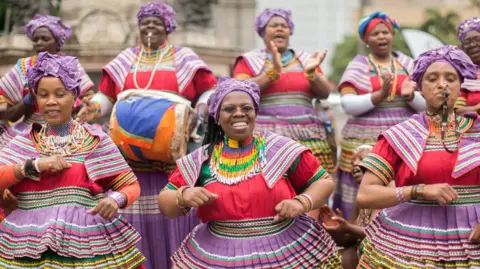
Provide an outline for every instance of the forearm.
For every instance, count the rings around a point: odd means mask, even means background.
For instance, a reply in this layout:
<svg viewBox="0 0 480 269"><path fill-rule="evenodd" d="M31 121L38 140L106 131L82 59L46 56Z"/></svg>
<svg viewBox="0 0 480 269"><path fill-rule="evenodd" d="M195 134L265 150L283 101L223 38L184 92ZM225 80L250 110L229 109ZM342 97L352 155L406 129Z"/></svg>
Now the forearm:
<svg viewBox="0 0 480 269"><path fill-rule="evenodd" d="M358 207L362 208L381 209L391 207L399 204L396 194L396 188L386 187L388 186L361 184L357 197L357 203ZM411 199L411 186L403 187L403 195L407 201Z"/></svg>
<svg viewBox="0 0 480 269"><path fill-rule="evenodd" d="M365 229L362 227L358 225L349 223L347 227L347 230L350 235L356 238L362 239L366 237L365 233Z"/></svg>
<svg viewBox="0 0 480 269"><path fill-rule="evenodd" d="M14 165L8 165L0 166L0 190L4 190L20 182L23 178L21 171L22 164L16 164Z"/></svg>
<svg viewBox="0 0 480 269"><path fill-rule="evenodd" d="M183 215L180 208L177 205L176 201L177 191L175 190L171 190L165 189L167 190L162 190L158 196L158 204L161 214L169 217L172 218Z"/></svg>
<svg viewBox="0 0 480 269"><path fill-rule="evenodd" d="M24 104L23 100L18 103L7 107L5 111L5 113L0 113L1 117L0 120L7 120L12 122L16 122L17 121L29 111L33 111L33 109L31 105Z"/></svg>
<svg viewBox="0 0 480 269"><path fill-rule="evenodd" d="M319 208L325 204L328 200L329 196L330 196L334 189L334 184L333 180L329 179L323 179L315 182L310 185L310 186L303 192L308 195L312 198L313 205L312 203L312 210L318 209Z"/></svg>
<svg viewBox="0 0 480 269"><path fill-rule="evenodd" d="M320 99L327 99L332 89L331 88L329 83L323 76L316 74L314 74L314 78L313 80L309 80L311 89L315 97L319 98Z"/></svg>
<svg viewBox="0 0 480 269"><path fill-rule="evenodd" d="M113 108L113 104L114 104L108 97L108 96L100 92L98 92L91 98L90 102L95 104L97 108L99 110L95 117L98 117L108 115L110 114Z"/></svg>
<svg viewBox="0 0 480 269"><path fill-rule="evenodd" d="M271 85L274 80L269 77L265 72L262 72L261 74L255 77L249 78L239 78L240 80L244 80L248 79L252 81L257 83L259 86L261 91L266 89Z"/></svg>
<svg viewBox="0 0 480 269"><path fill-rule="evenodd" d="M136 181L133 183L125 186L117 190L117 192L121 193L124 197L126 200L126 204L122 207L127 207L133 204L140 196L141 188L140 189L140 184Z"/></svg>

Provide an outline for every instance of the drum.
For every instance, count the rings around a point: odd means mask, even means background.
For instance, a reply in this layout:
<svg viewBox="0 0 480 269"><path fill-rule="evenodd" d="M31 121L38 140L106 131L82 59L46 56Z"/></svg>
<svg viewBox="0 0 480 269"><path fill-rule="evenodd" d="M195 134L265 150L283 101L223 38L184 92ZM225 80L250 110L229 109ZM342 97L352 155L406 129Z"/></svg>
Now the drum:
<svg viewBox="0 0 480 269"><path fill-rule="evenodd" d="M187 151L187 144L196 123L194 110L191 107L190 101L176 94L162 91L144 90L127 90L119 94L111 115L109 130L111 138L121 151L125 158L138 162L146 162L157 161L167 163L174 164L176 160L186 155Z"/></svg>

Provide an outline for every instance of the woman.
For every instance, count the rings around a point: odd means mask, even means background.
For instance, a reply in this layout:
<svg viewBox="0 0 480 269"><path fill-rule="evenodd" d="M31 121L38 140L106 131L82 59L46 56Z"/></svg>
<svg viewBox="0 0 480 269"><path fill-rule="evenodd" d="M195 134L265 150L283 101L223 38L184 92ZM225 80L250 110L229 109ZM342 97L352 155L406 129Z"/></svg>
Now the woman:
<svg viewBox="0 0 480 269"><path fill-rule="evenodd" d="M460 93L461 84L466 79L475 79L477 75L477 67L464 52L453 46L445 46L421 54L415 61L415 68L411 76L418 86L427 104L427 113L418 114L382 133L371 154L364 159L362 164L367 170L362 181L357 199L358 206L362 208L385 208L371 223L366 230L363 253L359 268L478 268L480 264L480 219L478 213L480 202L478 198L480 179L480 162L476 155L480 133L480 125L477 114L458 116L453 108ZM384 186L394 179L397 189Z"/></svg>
<svg viewBox="0 0 480 269"><path fill-rule="evenodd" d="M390 127L407 119L416 112L423 111L425 107L425 102L421 96L413 90L415 86L408 78L413 66L413 62L411 58L399 52L392 52L392 41L395 30L400 28L393 19L382 12L376 12L361 20L358 31L360 37L370 49L370 54L366 56L357 55L348 65L339 84L342 108L350 117L342 131L341 152L339 164L338 178L339 182L334 201L334 208L339 208L348 219L357 193L358 186L351 174L353 150L363 144L372 145L376 143L378 135Z"/></svg>
<svg viewBox="0 0 480 269"><path fill-rule="evenodd" d="M82 109L77 118L81 121L90 120L96 116L109 115L112 110L113 104L121 93L129 89L161 91L174 93L197 104L197 113L201 118L207 110L206 105L210 91L216 83L215 77L205 64L191 49L172 45L167 40L168 35L175 30L175 11L165 3L153 2L142 6L137 14L141 43L139 47L129 48L124 51L115 59L104 67L99 89L99 93L94 96L89 106ZM142 194L139 200L130 207L122 212L129 222L139 231L143 239L138 246L147 259L146 268L171 268L171 263L169 258L180 245L182 241L198 222L194 214L178 219L169 219L162 216L157 206L156 197L168 182L168 174L174 170L175 164L169 164L153 162L149 160L137 161L127 159L133 169L141 186ZM148 115L148 110L142 114L132 115L134 122L143 122Z"/></svg>
<svg viewBox="0 0 480 269"><path fill-rule="evenodd" d="M138 198L140 189L135 176L110 138L100 131L92 130L89 125L82 126L72 119L72 110L79 95L81 82L77 59L69 56L61 56L43 52L38 54L35 65L27 70L27 79L31 90L35 93L38 107L41 114L46 121L46 125L33 124L28 131L17 136L0 151L1 190L8 188L18 197L18 207L0 223L0 268L143 268L144 257L135 246L140 237L133 227L116 214L118 209L129 205Z"/></svg>
<svg viewBox="0 0 480 269"><path fill-rule="evenodd" d="M197 216L204 222L197 226L185 240L172 258L175 268L340 268L340 261L332 240L315 220L304 214L317 208L326 201L333 189L334 184L330 176L308 148L289 139L272 133L254 133L256 115L259 110L260 89L255 82L225 78L220 78L216 90L209 100L209 109L208 130L202 147L177 162L178 169L170 176L170 182L157 198L161 212L167 216L176 217L185 213L190 208L197 208Z"/></svg>
<svg viewBox="0 0 480 269"><path fill-rule="evenodd" d="M19 59L16 65L6 74L0 78L0 94L9 106L6 113L0 114L0 120L15 122L25 115L24 119L10 127L6 124L0 125L1 132L0 141L0 147L2 147L18 134L28 129L31 123L35 123L44 124L45 122L39 113L38 108L34 105L35 101L35 96L29 94L29 87L26 76L27 70L36 62L37 54L35 56ZM33 43L33 47L36 54L43 52L48 52L52 54L58 54L65 42L70 36L72 31L70 25L64 25L58 17L43 15L37 15L25 26L24 31L27 36ZM78 70L81 74L80 94L80 98L88 99L93 92L91 89L94 85L79 63ZM78 100L76 104L78 106L82 103Z"/></svg>
<svg viewBox="0 0 480 269"><path fill-rule="evenodd" d="M480 65L480 17L473 17L460 24L458 28L458 38L461 43L463 50L470 58L475 65ZM480 111L480 81L478 77L474 80L466 80L462 86L461 96L457 99L456 108L459 113L477 112Z"/></svg>
<svg viewBox="0 0 480 269"><path fill-rule="evenodd" d="M289 48L289 37L295 32L290 10L280 9L265 9L255 20L256 31L264 41L266 48L253 50L237 58L234 67L234 77L240 79L249 79L259 84L261 91L260 108L256 124L257 130L264 132L271 132L288 137L310 148L315 156L319 159L323 167L330 173L335 172L335 164L332 158L334 154L326 141L327 135L323 124L312 105L312 98L327 99L331 90L330 85L322 73L320 66L325 56L326 51L312 55L302 51Z"/></svg>

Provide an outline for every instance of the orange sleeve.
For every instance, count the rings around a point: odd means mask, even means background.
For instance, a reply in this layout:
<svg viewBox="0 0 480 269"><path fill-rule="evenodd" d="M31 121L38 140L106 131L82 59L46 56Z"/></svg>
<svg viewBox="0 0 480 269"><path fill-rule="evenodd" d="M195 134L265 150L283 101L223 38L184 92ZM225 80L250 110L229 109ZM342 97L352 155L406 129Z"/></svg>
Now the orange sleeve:
<svg viewBox="0 0 480 269"><path fill-rule="evenodd" d="M139 198L141 190L140 185L136 180L135 182L129 185L123 187L117 190L117 191L122 193L126 195L127 199L127 203L125 207L127 207L131 205L135 201Z"/></svg>
<svg viewBox="0 0 480 269"><path fill-rule="evenodd" d="M0 166L0 190L4 190L20 182L17 178L14 173L14 166L16 165L6 165L4 166Z"/></svg>
<svg viewBox="0 0 480 269"><path fill-rule="evenodd" d="M350 83L345 83L341 85L340 86L339 90L341 94L341 95L352 94L358 95L358 90Z"/></svg>

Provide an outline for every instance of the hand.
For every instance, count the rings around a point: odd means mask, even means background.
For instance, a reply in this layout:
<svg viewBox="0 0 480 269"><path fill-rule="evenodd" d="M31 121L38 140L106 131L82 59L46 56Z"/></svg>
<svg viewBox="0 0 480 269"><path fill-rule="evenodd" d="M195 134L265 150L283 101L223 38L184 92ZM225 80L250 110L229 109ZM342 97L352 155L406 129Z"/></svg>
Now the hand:
<svg viewBox="0 0 480 269"><path fill-rule="evenodd" d="M54 173L62 171L71 167L71 164L66 162L61 156L56 155L46 158L40 158L38 161L38 167L40 171L39 172L41 173L47 171Z"/></svg>
<svg viewBox="0 0 480 269"><path fill-rule="evenodd" d="M98 214L101 216L106 219L110 219L117 214L119 207L118 203L112 198L110 197L106 197L102 199L101 199L97 205L93 208L86 212L89 214L94 215Z"/></svg>
<svg viewBox="0 0 480 269"><path fill-rule="evenodd" d="M390 93L390 89L392 88L393 84L393 76L390 74L386 74L384 75L383 76L383 82L381 90L382 94L382 95L385 99Z"/></svg>
<svg viewBox="0 0 480 269"><path fill-rule="evenodd" d="M332 219L337 216L330 207L327 206L329 205L324 205L319 209L320 211L320 219L323 223L323 224L328 226L333 227L340 225L340 222L336 220ZM343 218L341 211L338 209L337 208L337 213L340 218Z"/></svg>
<svg viewBox="0 0 480 269"><path fill-rule="evenodd" d="M268 52L272 55L274 68L279 73L283 72L282 71L281 56L279 52L277 47L273 41L269 41L271 42L267 42L267 48Z"/></svg>
<svg viewBox="0 0 480 269"><path fill-rule="evenodd" d="M476 242L480 241L480 223L477 223L471 233L469 237L469 240L472 241L478 241Z"/></svg>
<svg viewBox="0 0 480 269"><path fill-rule="evenodd" d="M438 201L441 205L445 205L449 204L458 199L458 197L457 193L449 184L445 183L440 183L442 184L433 184L425 185L424 188L424 193L423 195L425 200L432 201Z"/></svg>
<svg viewBox="0 0 480 269"><path fill-rule="evenodd" d="M408 78L403 81L401 89L401 96L409 98L409 99L413 97L413 95L417 88L417 86L416 82L413 81Z"/></svg>
<svg viewBox="0 0 480 269"><path fill-rule="evenodd" d="M202 187L195 187L193 188L188 188L183 191L183 198L185 205L186 206L194 208L198 208L200 206L211 203L212 202L219 197L218 196L218 195L210 192L204 188Z"/></svg>
<svg viewBox="0 0 480 269"><path fill-rule="evenodd" d="M4 209L5 215L8 215L13 211L18 208L18 201L16 197L8 190L10 189L5 189L2 196L2 208Z"/></svg>
<svg viewBox="0 0 480 269"><path fill-rule="evenodd" d="M350 223L347 221L342 217L339 217L335 216L331 218L331 220L336 221L340 224L334 226L330 226L325 223L322 223L323 226L326 231L330 233L340 233L345 234L343 233L348 233Z"/></svg>
<svg viewBox="0 0 480 269"><path fill-rule="evenodd" d="M92 120L96 118L95 112L96 114L96 108L94 103L90 102L85 102L84 105L77 114L76 119L77 122L81 124L92 121Z"/></svg>
<svg viewBox="0 0 480 269"><path fill-rule="evenodd" d="M308 59L305 67L305 71L308 73L310 73L315 72L316 68L322 63L326 56L327 52L327 50L324 50L322 53L316 52Z"/></svg>
<svg viewBox="0 0 480 269"><path fill-rule="evenodd" d="M299 201L294 199L289 199L281 202L276 205L275 210L277 213L274 218L274 222L279 222L285 219L290 218L294 218L299 215L303 214L305 209L303 204Z"/></svg>

